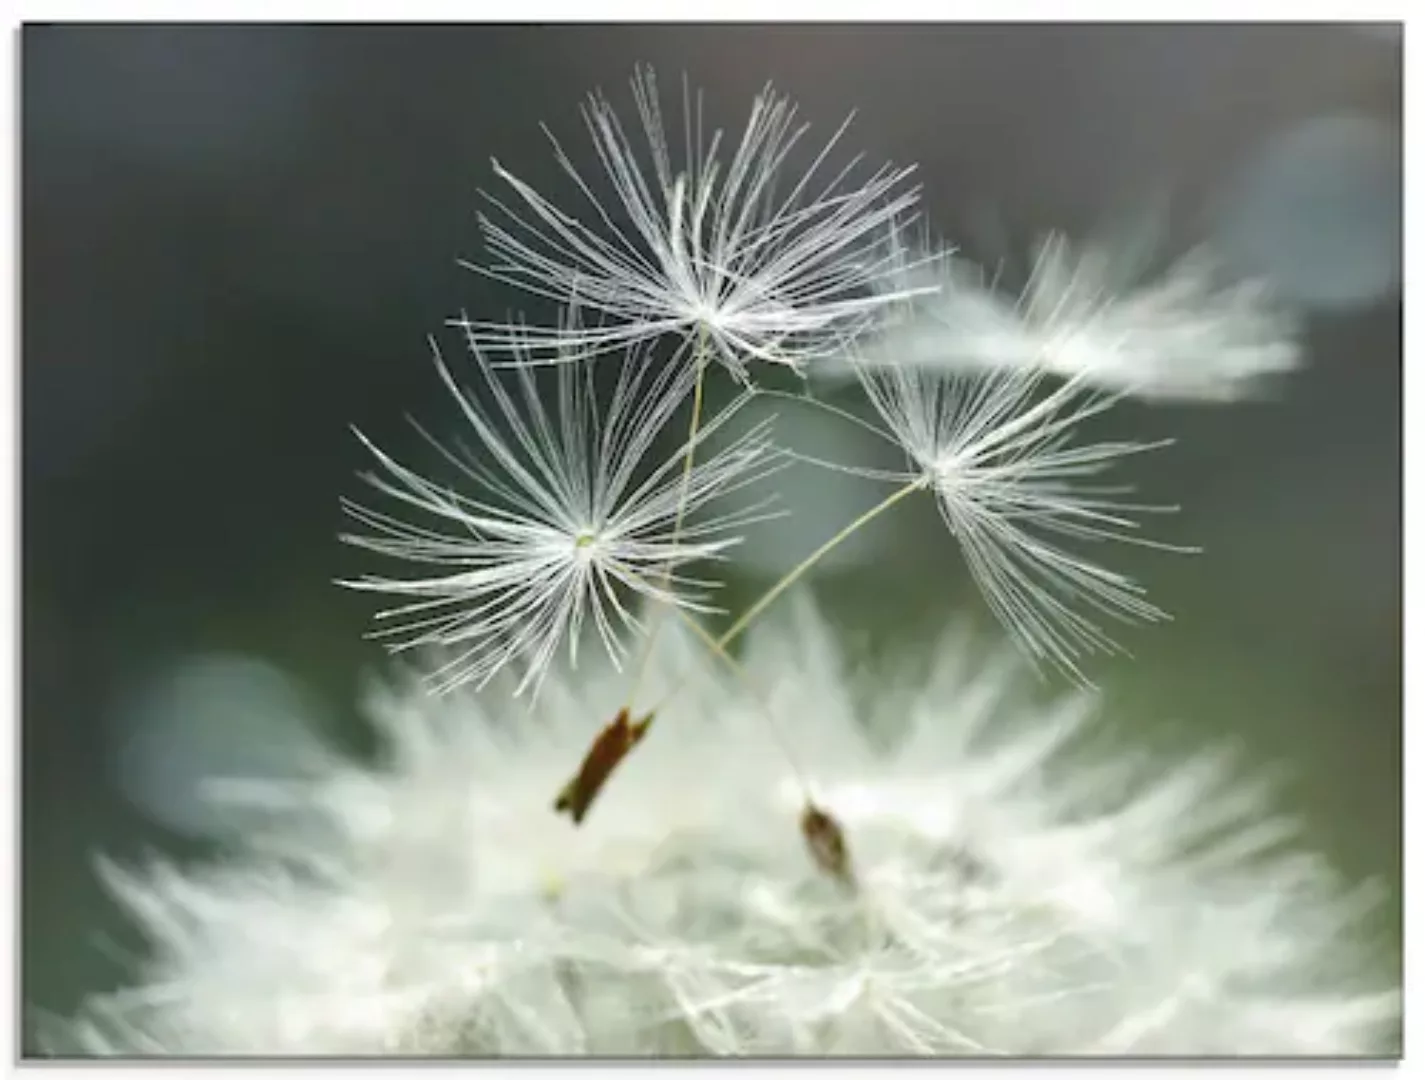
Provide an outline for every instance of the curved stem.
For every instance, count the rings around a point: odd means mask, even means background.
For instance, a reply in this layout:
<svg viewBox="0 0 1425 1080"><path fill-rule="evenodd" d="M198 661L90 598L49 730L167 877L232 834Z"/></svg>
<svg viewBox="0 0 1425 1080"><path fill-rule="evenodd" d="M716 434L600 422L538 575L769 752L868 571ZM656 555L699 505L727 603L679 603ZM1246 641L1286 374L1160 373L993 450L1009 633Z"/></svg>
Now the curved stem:
<svg viewBox="0 0 1425 1080"><path fill-rule="evenodd" d="M697 634L713 652L730 664L736 664L727 650L728 645L744 632L752 622L819 561L861 528L913 493L923 489L929 482L923 478L917 478L896 490L886 498L854 519L805 558L765 593L726 630L715 639L688 617ZM661 712L688 680L686 676L676 682L655 707L654 712Z"/></svg>
<svg viewBox="0 0 1425 1080"><path fill-rule="evenodd" d="M769 606L818 562L853 534L912 493L923 489L928 481L918 478L901 487L879 503L854 519L805 558L737 619L717 640L718 647L724 648L742 633Z"/></svg>
<svg viewBox="0 0 1425 1080"><path fill-rule="evenodd" d="M695 358L696 370L692 410L687 439L687 447L684 457L679 498L673 530L673 544L679 539L685 515L688 490L702 414L706 365L705 331L700 330ZM662 627L664 608L660 606L654 614L653 622L647 633L637 669L627 698L626 707L632 710L648 669L657 636ZM663 584L666 592L672 572L671 566L665 571Z"/></svg>

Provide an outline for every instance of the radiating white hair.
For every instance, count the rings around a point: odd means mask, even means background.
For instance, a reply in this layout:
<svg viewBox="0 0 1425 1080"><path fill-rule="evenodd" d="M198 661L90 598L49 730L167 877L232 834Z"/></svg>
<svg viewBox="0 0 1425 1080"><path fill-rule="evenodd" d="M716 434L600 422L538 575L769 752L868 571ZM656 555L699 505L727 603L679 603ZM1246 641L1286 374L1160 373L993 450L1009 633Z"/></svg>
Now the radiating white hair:
<svg viewBox="0 0 1425 1080"><path fill-rule="evenodd" d="M524 667L517 693L536 688L563 642L574 652L587 619L616 663L643 628L633 609L638 597L708 613L710 582L688 575L689 564L716 558L740 540L740 528L768 512L761 501L723 512L710 509L717 500L767 475L778 463L769 439L770 418L708 449L740 402L705 420L690 440L677 430L672 454L654 454L694 379L693 371L632 348L621 360L612 388L600 394L595 367L575 357L548 374L553 404L541 398L540 372L530 364L497 371L478 350L472 356L478 389L462 387L435 351L438 371L461 411L461 439L426 438L454 468L459 491L402 464L363 438L380 468L364 478L386 498L392 513L344 499L348 512L366 531L345 536L347 542L405 562L436 567L428 576L367 575L341 583L354 588L409 600L381 615L391 625L376 632L400 650L440 645L449 655L431 678L439 688L485 683L512 664ZM704 458L684 469L688 453L706 447Z"/></svg>
<svg viewBox="0 0 1425 1080"><path fill-rule="evenodd" d="M606 202L555 141L556 157L587 203L582 217L551 201L496 162L495 171L516 197L512 207L488 195L493 211L480 219L492 262L465 264L502 282L562 304L572 301L599 317L596 325L512 334L508 323L458 319L478 347L502 351L514 342L553 362L567 345L596 353L671 336L706 350L743 381L752 361L799 367L837 352L841 340L870 326L881 309L925 288L890 284L898 265L883 239L893 222L908 220L919 193L906 183L912 170L883 167L856 182L859 155L840 166L829 165L846 126L842 126L799 174L789 175L795 150L808 128L797 124L795 106L767 88L755 99L746 127L727 161L721 131L704 134L701 101L683 87L683 161L674 165L653 72L644 67L631 80L638 116L649 146L646 163L622 128L612 104L601 94L591 96L583 112L613 198Z"/></svg>
<svg viewBox="0 0 1425 1080"><path fill-rule="evenodd" d="M927 678L889 670L849 679L825 624L804 600L753 634L745 680L731 681L677 631L661 637L651 688L679 691L580 829L552 813L548 801L593 730L621 703L625 682L585 667L573 682L553 676L530 716L504 696L430 695L397 681L366 701L386 741L379 765L337 764L318 779L227 784L228 855L196 869L161 861L103 875L149 936L153 954L130 989L91 998L80 1018L48 1032L55 1049L109 1054L340 1055L1325 1055L1385 1052L1398 1042L1398 992L1356 932L1369 894L1346 889L1320 858L1301 850L1262 786L1237 780L1230 758L1217 752L1171 763L1116 756L1095 738L1093 699L1078 694L1046 706L1023 694L1014 653L984 652L962 631L940 641ZM844 827L857 886L820 874L796 829L805 784ZM795 770L766 729L770 715L798 760Z"/></svg>

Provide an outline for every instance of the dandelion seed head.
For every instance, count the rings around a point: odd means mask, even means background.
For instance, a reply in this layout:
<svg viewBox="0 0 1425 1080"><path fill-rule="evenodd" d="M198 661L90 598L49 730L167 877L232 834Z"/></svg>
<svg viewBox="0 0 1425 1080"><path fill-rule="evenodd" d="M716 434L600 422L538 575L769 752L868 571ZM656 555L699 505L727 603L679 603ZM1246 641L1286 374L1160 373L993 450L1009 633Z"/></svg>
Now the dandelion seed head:
<svg viewBox="0 0 1425 1080"><path fill-rule="evenodd" d="M1247 781L1223 754L1173 761L1122 760L1090 734L1098 722L1092 699L1076 693L1048 703L1027 692L1016 656L980 650L962 630L941 641L928 668L851 673L816 611L801 600L749 642L748 675L766 694L757 708L677 631L661 636L651 673L655 692L692 678L579 830L549 812L547 797L626 682L606 668L556 673L532 709L468 689L438 697L400 680L382 684L366 702L387 746L380 759L298 783L253 779L249 802L228 801L237 843L210 865L106 869L105 879L149 936L153 953L130 988L90 999L81 1017L50 1035L91 1052L195 1054L844 1054L873 1055L1338 1054L1383 1051L1396 1036L1399 996L1361 932L1371 895L1348 889L1272 810L1269 790ZM784 724L823 805L844 831L858 878L854 891L832 882L803 848L797 822L808 804L768 741L764 707Z"/></svg>
<svg viewBox="0 0 1425 1080"><path fill-rule="evenodd" d="M694 374L636 349L623 358L611 391L600 392L591 369L572 356L543 387L532 367L498 370L478 351L474 354L476 389L458 384L436 351L437 368L464 420L453 439L426 438L455 476L451 486L417 471L363 439L380 468L365 477L391 510L346 501L347 512L367 531L344 536L347 542L389 558L435 569L408 578L371 574L341 584L405 600L380 614L377 635L397 651L438 646L449 652L432 683L444 690L469 681L481 686L512 665L524 666L519 692L535 691L563 644L574 654L586 623L591 625L608 655L618 664L642 626L632 607L638 597L709 613L712 584L689 571L694 563L719 559L741 540L740 529L767 516L765 500L722 512L718 501L755 483L778 467L770 446L770 421L750 426L712 450L706 444L740 408L740 399L718 416L708 417L690 441L674 419ZM668 457L655 456L657 439L671 434L683 442ZM683 475L689 447L707 452Z"/></svg>
<svg viewBox="0 0 1425 1080"><path fill-rule="evenodd" d="M928 290L884 311L879 333L862 338L858 363L885 366L917 366L954 373L1041 372L1106 392L1156 400L1223 402L1249 397L1302 362L1299 321L1264 278L1235 278L1208 248L1195 249L1153 276L1136 263L1125 270L1113 249L1103 244L1074 244L1062 233L1052 233L1035 245L1029 276L1018 294L961 255L949 250L921 255L900 230L892 230L887 247L903 269L889 277L887 288L903 295L915 284Z"/></svg>
<svg viewBox="0 0 1425 1080"><path fill-rule="evenodd" d="M945 525L956 540L988 605L1033 660L1049 663L1079 682L1089 682L1079 662L1088 655L1120 651L1093 613L1121 622L1154 622L1167 618L1132 579L1089 560L1073 545L1109 541L1188 552L1139 535L1138 517L1171 509L1130 502L1126 489L1097 483L1097 478L1122 459L1165 445L1161 443L1083 441L1081 426L1111 408L1122 396L1091 391L1084 376L1049 387L1043 371L1028 369L968 373L910 365L898 367L856 361L858 375L885 427L884 434L903 449L912 471L880 477L924 486L933 494Z"/></svg>
<svg viewBox="0 0 1425 1080"><path fill-rule="evenodd" d="M846 127L839 129L799 174L790 164L806 132L790 102L768 89L756 97L745 129L735 142L703 129L701 97L683 90L684 162L676 168L653 72L642 67L632 79L633 98L648 150L639 152L607 97L595 93L584 106L584 118L613 198L607 201L555 140L556 158L585 201L580 211L560 206L497 164L496 173L514 194L509 204L489 195L490 209L480 220L491 262L466 266L532 294L565 302L572 296L601 319L598 325L533 331L495 322L457 321L480 349L526 350L533 361L555 361L569 344L596 354L670 337L706 350L745 383L749 362L771 363L796 369L835 352L841 339L870 327L881 308L919 290L899 291L886 283L893 269L881 237L891 222L908 219L918 199L907 169L882 168L853 180L859 157L840 167L830 165Z"/></svg>

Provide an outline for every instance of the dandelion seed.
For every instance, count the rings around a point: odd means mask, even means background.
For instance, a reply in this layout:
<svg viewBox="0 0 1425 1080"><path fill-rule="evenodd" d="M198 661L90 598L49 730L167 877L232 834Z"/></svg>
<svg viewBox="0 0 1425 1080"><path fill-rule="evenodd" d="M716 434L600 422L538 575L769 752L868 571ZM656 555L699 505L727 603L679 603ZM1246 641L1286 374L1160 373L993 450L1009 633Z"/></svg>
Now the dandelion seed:
<svg viewBox="0 0 1425 1080"><path fill-rule="evenodd" d="M1085 483L1123 458L1167 445L1168 441L1073 443L1076 427L1113 406L1119 396L1088 391L1081 375L1043 392L1044 372L1032 369L973 375L924 368L869 365L857 368L869 398L914 467L912 472L867 474L920 486L932 494L990 608L1035 660L1046 661L1084 682L1077 661L1086 654L1118 651L1118 646L1088 612L1123 622L1156 622L1168 616L1145 598L1141 585L1066 548L1063 541L1115 541L1179 552L1192 552L1138 536L1135 514L1167 512L1174 508L1130 503L1123 498L1128 489Z"/></svg>
<svg viewBox="0 0 1425 1080"><path fill-rule="evenodd" d="M848 847L842 827L831 814L808 801L803 811L800 822L800 826L808 848L817 866L832 877L848 885L853 885L854 881Z"/></svg>
<svg viewBox="0 0 1425 1080"><path fill-rule="evenodd" d="M722 132L704 138L701 102L684 90L685 158L676 172L652 70L640 69L631 84L648 147L647 163L626 134L607 98L591 96L583 113L615 201L606 205L551 135L557 159L589 204L584 220L564 210L498 164L494 170L516 195L513 209L490 196L494 212L479 219L494 263L467 267L561 304L576 296L580 305L605 317L600 326L519 333L515 341L533 357L558 361L568 345L598 353L670 335L708 347L733 374L745 382L750 360L796 367L833 353L840 338L861 332L887 304L913 293L885 287L893 263L882 238L890 223L908 214L918 195L904 184L912 169L882 168L853 184L859 156L834 172L827 166L847 125L843 125L787 189L783 185L793 151L806 132L790 102L767 89L756 99L741 139L724 165ZM505 350L512 342L510 326L460 318L475 347Z"/></svg>
<svg viewBox="0 0 1425 1080"><path fill-rule="evenodd" d="M603 729L590 746L576 774L562 789L555 802L555 811L568 813L576 826L581 824L592 802L617 766L643 738L654 719L654 714L650 712L634 723L629 722L629 710L620 709L615 719Z"/></svg>
<svg viewBox="0 0 1425 1080"><path fill-rule="evenodd" d="M647 740L579 831L549 813L548 787L588 738L588 712L617 709L627 680L601 663L554 673L530 712L501 693L429 695L417 684L391 681L365 700L384 744L379 764L337 759L316 777L250 781L251 800L218 804L232 841L209 862L159 863L103 875L152 946L128 988L88 999L80 1017L45 1031L54 1053L174 1055L639 1055L1329 1055L1399 1053L1399 977L1372 938L1371 894L1350 888L1276 816L1267 788L1242 780L1228 757L1123 760L1098 731L1090 694L1037 704L1015 655L983 651L961 632L934 644L928 680L896 668L847 674L826 624L797 601L753 633L747 664L768 695L755 705L677 625L662 637L649 679L664 688L698 658L706 663L660 721L679 737ZM855 839L857 889L841 889L807 853L795 823L807 804L797 779L767 742L763 708L778 712L819 780L818 805Z"/></svg>
<svg viewBox="0 0 1425 1080"><path fill-rule="evenodd" d="M725 514L708 510L717 499L756 481L778 467L766 423L751 426L684 473L688 444L655 464L645 462L691 384L692 372L679 365L657 363L642 349L625 356L608 399L601 402L593 369L571 353L552 375L557 400L551 410L541 401L537 373L526 366L501 376L478 351L473 360L490 402L459 386L436 350L438 372L459 405L474 447L425 436L471 491L455 491L396 461L362 437L381 469L364 477L376 490L430 522L418 523L347 500L344 507L368 532L342 539L382 555L438 568L433 575L402 578L373 575L340 582L352 588L412 599L380 615L389 626L376 633L397 649L440 647L450 656L431 679L443 691L467 680L481 686L512 662L525 667L518 693L536 688L564 639L574 657L585 620L591 621L608 653L618 663L644 627L628 605L636 595L699 612L715 611L707 599L711 583L688 575L688 564L718 558L740 539L738 529L768 515L765 501ZM744 400L740 398L693 436L694 449L719 432Z"/></svg>
<svg viewBox="0 0 1425 1080"><path fill-rule="evenodd" d="M1159 277L1144 277L1139 266L1120 267L1113 250L1103 245L1075 245L1056 232L1037 244L1027 282L1017 297L964 258L947 252L933 259L910 257L908 245L894 236L890 248L900 250L905 271L890 278L890 289L903 292L917 284L935 290L894 309L878 336L864 339L860 358L862 365L903 366L909 364L960 373L1040 370L1103 390L1149 399L1219 402L1247 397L1268 379L1296 368L1300 364L1299 325L1263 280L1233 280L1205 247L1173 262Z"/></svg>

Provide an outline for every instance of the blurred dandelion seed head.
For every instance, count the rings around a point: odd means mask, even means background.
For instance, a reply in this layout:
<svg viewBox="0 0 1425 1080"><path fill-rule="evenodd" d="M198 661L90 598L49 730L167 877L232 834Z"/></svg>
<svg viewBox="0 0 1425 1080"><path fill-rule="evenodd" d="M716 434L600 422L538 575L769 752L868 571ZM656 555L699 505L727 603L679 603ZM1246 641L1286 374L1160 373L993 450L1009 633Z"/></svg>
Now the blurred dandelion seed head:
<svg viewBox="0 0 1425 1080"><path fill-rule="evenodd" d="M161 861L104 876L147 933L154 951L134 988L90 1000L81 1018L50 1032L55 1043L89 1052L486 1055L551 1054L1333 1054L1378 1050L1397 1016L1397 995L1371 978L1372 956L1356 934L1370 895L1350 892L1271 810L1268 790L1241 780L1220 752L1170 764L1120 757L1089 737L1096 723L1092 698L1075 694L1047 704L1027 692L1014 655L982 651L961 631L940 641L927 677L888 671L849 676L829 629L804 598L754 633L747 671L814 781L814 796L844 827L860 887L851 894L817 870L798 833L806 792L769 742L763 714L676 629L660 637L651 675L655 691L692 678L580 830L548 812L547 796L626 683L609 667L555 674L530 710L492 692L428 696L416 684L384 683L365 702L386 741L380 763L334 765L330 774L302 781L252 779L250 801L229 800L235 844L218 862L186 869Z"/></svg>
<svg viewBox="0 0 1425 1080"><path fill-rule="evenodd" d="M1029 271L1017 293L1000 272L990 274L962 254L930 245L928 237L912 242L904 229L892 229L886 245L898 270L888 278L888 287L902 298L884 311L876 332L859 338L856 359L860 366L917 367L953 374L1009 372L1041 373L1107 392L1157 400L1221 403L1252 396L1266 383L1300 366L1299 321L1266 277L1233 274L1214 248L1201 247L1160 267L1134 249L1153 238L1072 241L1062 233L1049 233L1033 246ZM841 361L821 365L817 370L831 378L851 378L855 367ZM1155 217L1135 232L1155 233L1160 223Z"/></svg>

